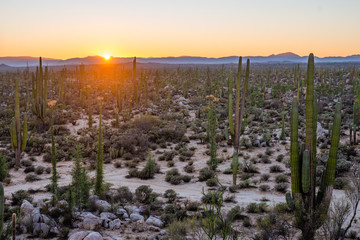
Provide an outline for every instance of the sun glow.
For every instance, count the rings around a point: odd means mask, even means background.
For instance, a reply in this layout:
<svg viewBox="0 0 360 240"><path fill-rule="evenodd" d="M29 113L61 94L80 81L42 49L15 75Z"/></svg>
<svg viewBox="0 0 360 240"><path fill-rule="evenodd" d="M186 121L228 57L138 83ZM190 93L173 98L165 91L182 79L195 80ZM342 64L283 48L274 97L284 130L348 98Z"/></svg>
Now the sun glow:
<svg viewBox="0 0 360 240"><path fill-rule="evenodd" d="M101 56L106 60L109 60L111 57L111 55L109 54L105 54Z"/></svg>

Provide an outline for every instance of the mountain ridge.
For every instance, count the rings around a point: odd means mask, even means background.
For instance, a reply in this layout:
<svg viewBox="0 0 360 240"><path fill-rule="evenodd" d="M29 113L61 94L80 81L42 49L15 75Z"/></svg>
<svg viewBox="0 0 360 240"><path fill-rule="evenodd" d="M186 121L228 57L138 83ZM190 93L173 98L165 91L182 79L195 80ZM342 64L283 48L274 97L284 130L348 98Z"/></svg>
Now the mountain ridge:
<svg viewBox="0 0 360 240"><path fill-rule="evenodd" d="M213 57L189 56L170 56L166 57L148 57L150 58L137 57L137 63L149 63L172 64L230 64L238 62L238 56L227 56L215 58ZM52 66L88 64L104 64L109 63L113 64L128 63L133 61L133 57L111 57L107 62L102 56L88 56L86 57L77 57L66 59L46 58L42 58L44 65ZM248 57L253 63L305 63L307 60L307 56L301 56L291 52L285 52L278 54L272 54L268 56L243 56L244 63ZM0 57L0 64L5 64L11 67L15 67L38 66L38 57L26 56L8 56L6 57ZM333 56L323 57L315 57L315 61L319 63L352 62L360 62L360 54L355 54L344 57Z"/></svg>

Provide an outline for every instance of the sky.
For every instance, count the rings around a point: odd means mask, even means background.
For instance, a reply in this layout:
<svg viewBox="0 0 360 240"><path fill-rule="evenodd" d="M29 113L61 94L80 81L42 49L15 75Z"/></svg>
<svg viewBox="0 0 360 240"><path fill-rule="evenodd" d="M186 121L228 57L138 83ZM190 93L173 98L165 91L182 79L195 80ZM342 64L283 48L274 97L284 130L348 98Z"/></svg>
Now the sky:
<svg viewBox="0 0 360 240"><path fill-rule="evenodd" d="M133 56L144 57L191 56L215 57L232 56L266 56L286 52L292 52L304 56L312 52L318 57L333 56L346 56L360 53L360 13L360 0L199 0L63 0L59 1L47 0L0 0L0 56L40 56L63 59L108 54L119 57L129 57Z"/></svg>

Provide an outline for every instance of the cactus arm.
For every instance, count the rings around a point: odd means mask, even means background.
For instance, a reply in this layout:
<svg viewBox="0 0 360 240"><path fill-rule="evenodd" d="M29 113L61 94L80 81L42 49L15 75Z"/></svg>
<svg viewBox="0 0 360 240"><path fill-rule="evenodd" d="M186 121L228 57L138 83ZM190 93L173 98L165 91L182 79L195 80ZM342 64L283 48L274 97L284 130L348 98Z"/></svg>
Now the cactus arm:
<svg viewBox="0 0 360 240"><path fill-rule="evenodd" d="M230 133L233 141L234 137L234 131L233 114L233 101L232 97L233 87L233 82L231 77L229 74L228 79L228 111L229 127Z"/></svg>
<svg viewBox="0 0 360 240"><path fill-rule="evenodd" d="M327 165L325 177L325 188L330 187L328 186L333 186L335 177L335 173L337 161L337 155L340 137L341 119L341 104L339 101L336 105L336 107L334 121L332 129L331 140L331 145L329 155L329 159Z"/></svg>
<svg viewBox="0 0 360 240"><path fill-rule="evenodd" d="M24 116L23 129L22 140L21 151L24 151L26 147L27 141L27 133L28 129L27 124L27 117L26 115Z"/></svg>
<svg viewBox="0 0 360 240"><path fill-rule="evenodd" d="M302 165L302 185L302 190L304 193L308 193L310 185L310 156L308 151L306 149L303 154Z"/></svg>
<svg viewBox="0 0 360 240"><path fill-rule="evenodd" d="M298 100L296 96L294 96L293 99L292 103L291 120L291 136L290 151L291 179L291 188L293 196L297 193L300 193L300 166L299 155L298 134Z"/></svg>
<svg viewBox="0 0 360 240"><path fill-rule="evenodd" d="M2 237L3 229L4 213L4 188L2 183L0 181L0 237Z"/></svg>

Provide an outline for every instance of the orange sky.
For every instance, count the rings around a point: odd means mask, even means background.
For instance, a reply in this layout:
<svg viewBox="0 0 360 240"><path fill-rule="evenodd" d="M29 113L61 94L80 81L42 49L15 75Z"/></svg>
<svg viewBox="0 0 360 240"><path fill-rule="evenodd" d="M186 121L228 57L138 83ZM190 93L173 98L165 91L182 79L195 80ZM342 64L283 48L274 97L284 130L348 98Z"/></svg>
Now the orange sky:
<svg viewBox="0 0 360 240"><path fill-rule="evenodd" d="M252 1L232 0L217 1L213 0L191 0L176 1L154 0L150 1L142 0L129 1L121 0L76 0L51 1L39 0L13 0L0 3L0 56L42 56L56 58L66 58L110 54L114 56L164 57L189 55L194 56L217 57L236 55L248 56L253 55L267 55L291 51L300 55L307 55L311 52L320 57L329 56L345 56L360 53L360 31L358 31L360 1L354 0L311 0L300 1L292 0L256 0Z"/></svg>

